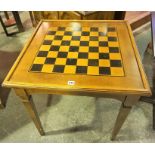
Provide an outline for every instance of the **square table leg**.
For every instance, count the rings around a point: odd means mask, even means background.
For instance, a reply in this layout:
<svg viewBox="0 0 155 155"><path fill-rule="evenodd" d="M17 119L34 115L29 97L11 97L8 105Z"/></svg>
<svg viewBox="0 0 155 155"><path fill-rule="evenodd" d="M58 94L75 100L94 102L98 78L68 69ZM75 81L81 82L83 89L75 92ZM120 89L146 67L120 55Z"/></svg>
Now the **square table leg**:
<svg viewBox="0 0 155 155"><path fill-rule="evenodd" d="M123 101L118 114L115 124L112 134L112 136L111 140L115 140L116 137L121 128L127 117L132 108L132 105L136 103L139 99L141 97L137 96L126 96L124 100L125 101Z"/></svg>
<svg viewBox="0 0 155 155"><path fill-rule="evenodd" d="M30 95L25 91L27 90L21 89L15 89L15 91L17 95L18 96L20 97L29 114L34 123L40 134L41 135L45 135L45 133L41 124L41 122L39 118L38 114L36 110L36 108L33 102L31 95Z"/></svg>

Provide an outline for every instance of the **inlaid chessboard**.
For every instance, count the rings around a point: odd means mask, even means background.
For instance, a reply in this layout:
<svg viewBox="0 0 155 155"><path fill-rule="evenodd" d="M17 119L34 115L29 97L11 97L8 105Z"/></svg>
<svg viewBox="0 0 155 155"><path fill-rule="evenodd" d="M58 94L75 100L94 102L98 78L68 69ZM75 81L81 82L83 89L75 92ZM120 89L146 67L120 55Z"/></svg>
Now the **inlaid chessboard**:
<svg viewBox="0 0 155 155"><path fill-rule="evenodd" d="M44 38L39 50L38 51L36 56L30 69L30 72L55 73L68 74L75 74L94 75L125 76L124 72L123 65L117 32L117 28L108 26L106 27L54 27L50 28Z"/></svg>

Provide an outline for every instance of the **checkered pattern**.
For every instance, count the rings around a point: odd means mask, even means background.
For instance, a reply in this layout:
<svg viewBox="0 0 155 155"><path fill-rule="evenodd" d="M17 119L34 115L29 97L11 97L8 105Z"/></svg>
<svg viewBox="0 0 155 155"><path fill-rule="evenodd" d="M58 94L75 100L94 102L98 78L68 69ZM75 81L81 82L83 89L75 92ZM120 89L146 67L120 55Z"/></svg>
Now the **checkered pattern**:
<svg viewBox="0 0 155 155"><path fill-rule="evenodd" d="M124 72L122 62L119 46L117 32L115 27L106 27L108 28L102 27L53 27L48 30L38 52L30 69L31 72L57 73L70 74L75 74L98 75L120 76L124 76Z"/></svg>

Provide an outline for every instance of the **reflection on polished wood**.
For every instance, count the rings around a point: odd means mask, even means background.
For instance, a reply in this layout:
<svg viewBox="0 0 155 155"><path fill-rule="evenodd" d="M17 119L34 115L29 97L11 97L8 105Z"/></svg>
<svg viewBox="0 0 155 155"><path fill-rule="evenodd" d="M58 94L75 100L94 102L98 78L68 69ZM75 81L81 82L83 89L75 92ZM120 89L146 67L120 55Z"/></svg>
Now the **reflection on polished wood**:
<svg viewBox="0 0 155 155"><path fill-rule="evenodd" d="M3 81L3 86L14 88L17 94L22 100L35 124L41 135L44 133L38 116L33 104L29 101L29 95L36 93L40 93L70 95L78 95L110 97L116 98L123 101L113 132L112 137L113 141L116 136L124 122L129 112L132 107L138 100L140 96L147 96L151 95L150 89L140 59L130 27L126 21L110 21L102 20L96 21L88 20L90 21L85 20L69 21L65 20L61 21L62 20L56 21L44 20L39 23L36 30L26 45L12 68L8 74L4 82ZM65 74L54 73L56 74L37 72L29 72L30 68L35 58L45 36L49 29L53 27L76 27L76 25L80 25L82 28L87 27L116 27L119 42L119 46L121 53L125 76L98 76L78 74ZM89 53L91 51L86 51Z"/></svg>

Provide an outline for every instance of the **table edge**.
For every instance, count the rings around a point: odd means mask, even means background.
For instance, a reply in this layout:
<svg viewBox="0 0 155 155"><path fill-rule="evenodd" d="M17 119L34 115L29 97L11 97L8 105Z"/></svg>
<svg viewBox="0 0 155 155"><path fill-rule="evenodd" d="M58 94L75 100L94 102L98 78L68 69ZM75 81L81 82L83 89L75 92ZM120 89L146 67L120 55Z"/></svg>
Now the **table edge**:
<svg viewBox="0 0 155 155"><path fill-rule="evenodd" d="M135 42L135 40L133 36L132 34L131 36L132 32L129 22L128 21L126 22L130 37L134 51L134 52L138 66L140 74L141 74L143 85L145 89L149 89L148 90L152 95L151 91L150 86L149 86L146 74L144 71L144 68L141 60L140 55L138 51L138 49L135 43L134 45L133 42Z"/></svg>
<svg viewBox="0 0 155 155"><path fill-rule="evenodd" d="M10 82L4 82L2 85L9 88L12 88L17 89L15 88L24 89L32 89L32 90L34 89L54 91L60 91L69 92L67 91L83 92L87 93L87 92L104 93L118 94L119 93L128 95L127 94L139 95L144 96L142 95L147 96L151 96L151 94L150 89L133 89L129 90L127 89L125 90L121 89L123 90L119 89L121 90L115 89L117 90L113 89L97 89L85 88L81 88L77 87L77 88L71 86L67 88L65 87L54 87L54 86L52 87L47 85L41 86L43 85L38 85L26 84L26 85L22 83L17 83L13 82L9 83Z"/></svg>

